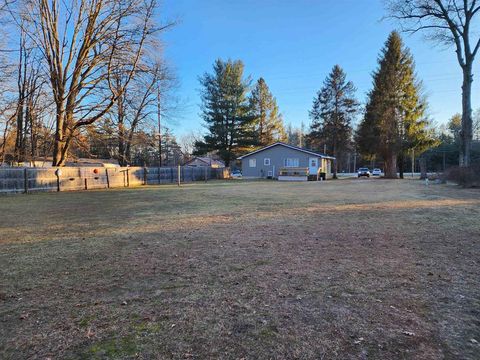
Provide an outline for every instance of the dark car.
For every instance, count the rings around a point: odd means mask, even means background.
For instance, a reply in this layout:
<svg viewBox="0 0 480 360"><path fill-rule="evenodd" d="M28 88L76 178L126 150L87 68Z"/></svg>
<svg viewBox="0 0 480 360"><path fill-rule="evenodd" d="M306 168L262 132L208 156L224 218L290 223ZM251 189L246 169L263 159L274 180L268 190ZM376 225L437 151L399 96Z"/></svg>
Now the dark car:
<svg viewBox="0 0 480 360"><path fill-rule="evenodd" d="M231 177L234 178L241 178L242 176L242 172L240 170L236 169L237 170L233 170L231 173Z"/></svg>
<svg viewBox="0 0 480 360"><path fill-rule="evenodd" d="M359 178L363 176L370 177L370 172L368 168L359 168L358 171L358 176Z"/></svg>

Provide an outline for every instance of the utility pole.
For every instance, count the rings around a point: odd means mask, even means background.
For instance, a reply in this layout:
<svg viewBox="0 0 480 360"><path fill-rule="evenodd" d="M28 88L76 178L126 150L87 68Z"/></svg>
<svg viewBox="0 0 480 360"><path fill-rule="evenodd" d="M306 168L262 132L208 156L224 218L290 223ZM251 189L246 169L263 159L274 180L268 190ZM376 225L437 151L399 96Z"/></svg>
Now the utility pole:
<svg viewBox="0 0 480 360"><path fill-rule="evenodd" d="M412 149L412 175L410 176L414 177L415 160L415 156L414 149Z"/></svg>
<svg viewBox="0 0 480 360"><path fill-rule="evenodd" d="M159 162L159 168L161 168L162 164L162 148L161 139L162 141L161 132L161 103L160 88L160 84L158 80L157 85L157 110L158 130L158 142Z"/></svg>

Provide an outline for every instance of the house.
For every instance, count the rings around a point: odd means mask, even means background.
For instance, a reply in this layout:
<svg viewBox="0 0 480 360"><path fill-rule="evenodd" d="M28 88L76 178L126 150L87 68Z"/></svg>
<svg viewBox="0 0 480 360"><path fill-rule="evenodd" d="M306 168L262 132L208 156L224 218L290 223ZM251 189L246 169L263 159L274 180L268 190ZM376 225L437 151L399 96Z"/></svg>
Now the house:
<svg viewBox="0 0 480 360"><path fill-rule="evenodd" d="M188 161L184 164L184 166L195 167L205 167L220 168L224 168L225 164L221 161L220 160L216 160L210 157L194 157Z"/></svg>
<svg viewBox="0 0 480 360"><path fill-rule="evenodd" d="M244 155L238 158L242 163L242 174L244 178L277 178L280 180L298 180L317 179L322 177L325 179L331 176L332 162L335 158L330 156L280 142L278 142Z"/></svg>

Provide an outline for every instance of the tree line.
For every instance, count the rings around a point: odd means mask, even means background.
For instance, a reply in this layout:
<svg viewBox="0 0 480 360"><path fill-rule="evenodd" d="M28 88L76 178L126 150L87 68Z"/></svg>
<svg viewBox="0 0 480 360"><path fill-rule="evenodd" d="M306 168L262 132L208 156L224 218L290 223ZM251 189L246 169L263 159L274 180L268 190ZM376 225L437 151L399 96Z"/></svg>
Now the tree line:
<svg viewBox="0 0 480 360"><path fill-rule="evenodd" d="M431 119L427 116L427 101L422 92L422 85L415 72L414 59L397 32L391 33L380 54L367 101L362 106L356 96L356 88L339 65L335 65L315 97L309 113L311 124L297 128L285 124L277 102L263 77L255 81L245 74L244 65L240 60L216 60L212 72L201 75L201 114L206 130L206 136L191 136L182 140L182 146L162 121L170 106L169 99L175 86L175 78L162 56L160 34L175 23L159 23L159 7L156 0L2 0L0 4L0 162L19 163L40 158L49 158L54 166L64 166L70 157L114 157L121 165L181 162L187 153L216 154L229 166L238 155L276 141L286 141L297 146L306 147L335 156L334 174L359 155L362 161L382 162L387 176L395 177L398 171L403 176L407 159L435 149L449 141L454 143L460 166L468 166L478 158L474 141L475 121L471 103L474 62L480 46L477 32L480 3L476 0L386 0L388 17L397 20L406 32L423 32L428 40L454 47L462 74L462 110L455 131L450 128L450 138L434 132Z"/></svg>
<svg viewBox="0 0 480 360"><path fill-rule="evenodd" d="M390 34L379 56L378 65L373 75L373 86L367 97L367 101L363 109L356 97L354 84L346 79L346 74L339 65L335 65L314 99L313 106L309 113L311 121L308 133L299 130L300 146L306 145L317 151L324 151L335 156L334 177L347 156L360 154L363 161L379 159L383 164L386 177L397 178L397 170L403 178L407 158L418 156L453 139L434 131L432 119L427 117L427 102L422 90L422 82L417 78L413 56L403 42L399 33L395 31ZM276 121L270 120L278 130L283 127L277 104L266 99L274 99L263 79L259 80L254 91L248 96L250 80L243 76L243 63L239 61L216 61L213 74L205 74L200 80L202 87L202 114L208 134L200 141L196 142L196 153L216 152L228 165L237 156L253 148L269 144L283 137L264 137L266 113L263 108L268 108ZM454 47L463 77L462 92L462 111L457 131L453 137L458 153L458 165L468 167L474 162L478 162L477 145L473 143L475 124L471 103L474 61L480 46L480 39L475 31L480 10L480 2L475 0L390 0L386 2L389 17L400 21L403 31L414 33L423 31L430 40ZM354 132L353 122L359 115L361 120ZM262 91L267 97L260 102ZM290 136L283 136L291 142Z"/></svg>
<svg viewBox="0 0 480 360"><path fill-rule="evenodd" d="M378 67L373 76L373 86L364 109L356 97L356 88L339 65L335 65L315 97L310 112L311 125L306 133L301 132L300 140L295 145L305 146L320 152L325 152L335 157L333 172L336 177L340 163L345 161L345 156L356 149L366 159L377 157L384 163L386 177L397 177L397 163L403 166L405 157L415 148L419 153L436 144L436 138L429 119L426 115L427 103L421 92L421 82L416 78L413 58L397 32L392 32L379 56ZM249 151L253 148L268 145L278 141L294 142L293 134L287 135L278 106L264 79L260 78L250 91L251 78L244 76L244 66L241 61L217 60L214 65L212 74L206 73L199 79L202 86L202 113L208 134L195 144L197 153L216 152L228 165L240 154ZM354 121L358 116L363 116L358 126L354 131ZM405 170L400 165L400 177Z"/></svg>

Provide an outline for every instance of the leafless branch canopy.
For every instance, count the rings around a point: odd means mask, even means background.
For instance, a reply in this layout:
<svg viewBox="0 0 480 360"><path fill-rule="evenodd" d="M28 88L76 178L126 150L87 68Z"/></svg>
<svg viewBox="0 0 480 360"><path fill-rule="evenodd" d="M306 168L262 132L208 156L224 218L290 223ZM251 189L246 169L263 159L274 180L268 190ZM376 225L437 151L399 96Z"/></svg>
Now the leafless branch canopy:
<svg viewBox="0 0 480 360"><path fill-rule="evenodd" d="M387 0L387 7L389 11L389 16L400 21L404 31L414 33L421 31L425 31L428 38L449 45L455 45L458 62L462 68L470 65L478 51L480 47L480 27L478 13L480 10L480 1L476 0Z"/></svg>

